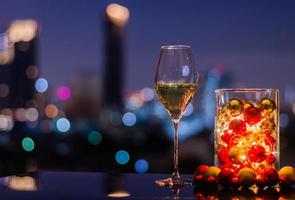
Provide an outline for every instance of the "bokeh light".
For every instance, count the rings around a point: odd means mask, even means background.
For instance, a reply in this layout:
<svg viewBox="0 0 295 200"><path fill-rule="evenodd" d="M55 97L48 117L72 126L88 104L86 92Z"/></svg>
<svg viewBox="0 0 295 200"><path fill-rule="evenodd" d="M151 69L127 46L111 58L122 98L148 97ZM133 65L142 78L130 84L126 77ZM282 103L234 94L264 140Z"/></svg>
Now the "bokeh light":
<svg viewBox="0 0 295 200"><path fill-rule="evenodd" d="M37 120L38 118L38 113L37 109L32 107L33 108L28 108L26 111L25 116L26 114L26 119L31 122L33 122Z"/></svg>
<svg viewBox="0 0 295 200"><path fill-rule="evenodd" d="M88 136L88 142L92 145L99 145L101 143L102 137L102 136L99 132L95 131L91 131Z"/></svg>
<svg viewBox="0 0 295 200"><path fill-rule="evenodd" d="M126 107L131 110L135 110L141 107L143 104L144 103L140 95L136 94L134 94L128 98L126 102Z"/></svg>
<svg viewBox="0 0 295 200"><path fill-rule="evenodd" d="M130 157L128 152L124 150L122 150L118 151L115 155L115 158L116 162L122 165L127 164L129 161Z"/></svg>
<svg viewBox="0 0 295 200"><path fill-rule="evenodd" d="M189 66L186 65L182 67L182 76L186 77L190 74L190 70Z"/></svg>
<svg viewBox="0 0 295 200"><path fill-rule="evenodd" d="M10 131L12 129L14 125L13 120L11 116L3 115L0 114L0 130L3 131Z"/></svg>
<svg viewBox="0 0 295 200"><path fill-rule="evenodd" d="M4 115L11 116L12 118L13 114L13 111L11 109L7 108L4 109L0 112Z"/></svg>
<svg viewBox="0 0 295 200"><path fill-rule="evenodd" d="M184 116L189 116L193 113L194 107L193 109L193 104L191 103L190 102L186 108L185 113L184 111Z"/></svg>
<svg viewBox="0 0 295 200"><path fill-rule="evenodd" d="M281 113L280 118L280 127L284 128L288 126L289 122L289 116L285 113Z"/></svg>
<svg viewBox="0 0 295 200"><path fill-rule="evenodd" d="M167 112L164 106L161 102L156 102L154 108L154 113L158 118L163 119L167 118L168 116Z"/></svg>
<svg viewBox="0 0 295 200"><path fill-rule="evenodd" d="M59 100L65 101L69 99L71 96L71 91L69 87L63 86L61 86L57 88L56 94Z"/></svg>
<svg viewBox="0 0 295 200"><path fill-rule="evenodd" d="M0 84L0 97L3 98L7 97L9 94L9 89L8 85L3 83L4 84Z"/></svg>
<svg viewBox="0 0 295 200"><path fill-rule="evenodd" d="M54 118L58 115L58 111L57 107L53 104L50 104L46 106L45 109L45 115L49 118Z"/></svg>
<svg viewBox="0 0 295 200"><path fill-rule="evenodd" d="M9 39L13 42L15 43L20 41L24 41L27 42L31 40L35 37L37 31L38 25L36 21L32 20L16 20L12 22L8 30Z"/></svg>
<svg viewBox="0 0 295 200"><path fill-rule="evenodd" d="M124 125L129 126L133 126L136 122L136 116L135 114L131 112L128 112L124 114L122 118L122 121Z"/></svg>
<svg viewBox="0 0 295 200"><path fill-rule="evenodd" d="M69 131L69 130L71 126L70 121L68 119L64 118L61 118L57 120L56 123L56 128L57 128L59 132L64 132L62 133Z"/></svg>
<svg viewBox="0 0 295 200"><path fill-rule="evenodd" d="M149 167L149 165L147 161L143 159L140 159L135 162L135 166L133 167L135 167L135 171L138 173L146 173L148 171Z"/></svg>
<svg viewBox="0 0 295 200"><path fill-rule="evenodd" d="M155 93L154 95L154 90L151 88L150 88L146 87L148 88L143 88L140 92L141 96L144 101L150 101L154 99Z"/></svg>
<svg viewBox="0 0 295 200"><path fill-rule="evenodd" d="M119 191L115 191L108 194L107 195L108 197L117 198L127 197L131 195L126 191L120 190Z"/></svg>
<svg viewBox="0 0 295 200"><path fill-rule="evenodd" d="M22 141L22 146L25 151L30 152L34 150L35 146L35 144L32 138L28 137L25 137Z"/></svg>
<svg viewBox="0 0 295 200"><path fill-rule="evenodd" d="M48 83L46 79L44 78L40 78L38 79L37 79L35 83L35 87L36 91L40 93L44 93L48 88Z"/></svg>
<svg viewBox="0 0 295 200"><path fill-rule="evenodd" d="M38 190L37 186L37 182L35 178L30 176L16 176L15 175L11 176L5 177L4 181L5 183L5 187L6 185L9 189L17 191L36 191Z"/></svg>
<svg viewBox="0 0 295 200"><path fill-rule="evenodd" d="M26 76L30 79L36 79L38 75L39 72L37 66L33 65L29 65L31 66L27 67L26 72Z"/></svg>
<svg viewBox="0 0 295 200"><path fill-rule="evenodd" d="M26 110L23 108L18 108L17 110L16 108L14 115L15 115L15 119L18 121L22 121L20 122L26 121Z"/></svg>
<svg viewBox="0 0 295 200"><path fill-rule="evenodd" d="M14 47L11 42L10 42L8 38L8 34L6 33L0 33L0 65L10 64L14 57Z"/></svg>
<svg viewBox="0 0 295 200"><path fill-rule="evenodd" d="M115 3L111 3L113 4L109 4L106 9L106 13L110 20L118 26L123 26L128 22L129 16L129 12L128 8L125 7Z"/></svg>

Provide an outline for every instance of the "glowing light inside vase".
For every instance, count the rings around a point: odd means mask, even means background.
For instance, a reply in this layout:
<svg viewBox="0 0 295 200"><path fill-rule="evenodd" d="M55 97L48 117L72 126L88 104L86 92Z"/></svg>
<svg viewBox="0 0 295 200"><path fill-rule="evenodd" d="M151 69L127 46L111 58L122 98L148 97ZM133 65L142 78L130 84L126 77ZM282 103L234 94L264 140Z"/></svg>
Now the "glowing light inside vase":
<svg viewBox="0 0 295 200"><path fill-rule="evenodd" d="M278 109L276 104L272 99L266 98L252 99L236 98L232 98L217 108L215 130L215 164L218 166L227 166L231 167L237 171L245 167L250 168L257 172L261 172L268 168L277 168L278 162L278 146L277 142L278 134Z"/></svg>

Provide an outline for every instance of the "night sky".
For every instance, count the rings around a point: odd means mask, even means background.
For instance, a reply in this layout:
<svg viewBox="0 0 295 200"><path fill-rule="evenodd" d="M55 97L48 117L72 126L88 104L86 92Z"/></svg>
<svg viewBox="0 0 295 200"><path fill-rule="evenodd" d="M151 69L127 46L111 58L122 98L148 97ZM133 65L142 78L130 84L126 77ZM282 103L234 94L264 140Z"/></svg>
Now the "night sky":
<svg viewBox="0 0 295 200"><path fill-rule="evenodd" d="M104 60L103 48L104 44L103 25L103 17L105 8L109 3L116 2L128 7L130 11L130 19L126 33L125 50L126 60L125 65L126 89L137 89L148 86L152 86L155 68L160 46L166 44L188 44L192 46L195 58L199 69L203 71L210 68L216 64L221 64L231 73L238 86L245 87L272 87L282 89L287 86L295 85L295 1L290 0L274 1L268 0L254 1L219 1L221 0L201 1L197 0L161 1L152 0L114 1L86 0L0 0L0 28L14 19L32 18L37 19L42 25L40 40L40 55L39 60L42 76L48 79L55 86L68 84L79 71L89 71L102 75Z"/></svg>

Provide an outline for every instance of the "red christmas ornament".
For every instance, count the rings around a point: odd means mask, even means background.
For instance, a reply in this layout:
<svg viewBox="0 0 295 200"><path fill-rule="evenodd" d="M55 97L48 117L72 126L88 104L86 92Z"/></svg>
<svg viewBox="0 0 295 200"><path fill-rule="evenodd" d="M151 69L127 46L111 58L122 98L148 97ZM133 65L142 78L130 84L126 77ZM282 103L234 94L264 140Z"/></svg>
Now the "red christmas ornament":
<svg viewBox="0 0 295 200"><path fill-rule="evenodd" d="M263 176L259 176L261 177L257 178L256 183L257 186L261 188L265 187L266 185L267 187L267 181L265 177Z"/></svg>
<svg viewBox="0 0 295 200"><path fill-rule="evenodd" d="M218 184L217 177L212 176L208 176L210 177L205 178L205 185L208 187L216 187Z"/></svg>
<svg viewBox="0 0 295 200"><path fill-rule="evenodd" d="M228 145L232 144L231 143L231 140L233 136L234 135L228 132L230 131L226 130L225 130L222 135L221 137L222 141L226 143Z"/></svg>
<svg viewBox="0 0 295 200"><path fill-rule="evenodd" d="M258 187L272 186L276 185L279 181L279 176L277 172L274 168L268 168L263 172L261 173L259 178L258 179L256 183Z"/></svg>
<svg viewBox="0 0 295 200"><path fill-rule="evenodd" d="M250 107L246 109L245 108L244 114L245 122L248 124L253 125L260 121L261 119L261 113L259 109L255 107Z"/></svg>
<svg viewBox="0 0 295 200"><path fill-rule="evenodd" d="M244 121L242 120L237 119L233 119L229 124L229 129L233 131L233 132L237 134L244 135L246 131L246 125Z"/></svg>
<svg viewBox="0 0 295 200"><path fill-rule="evenodd" d="M198 175L204 175L204 172L210 167L207 165L203 165L205 164L201 165L196 169L195 174Z"/></svg>
<svg viewBox="0 0 295 200"><path fill-rule="evenodd" d="M205 164L201 165L195 170L195 171L193 179L193 183L196 185L201 186L205 184L204 172L210 167L207 165L203 165Z"/></svg>
<svg viewBox="0 0 295 200"><path fill-rule="evenodd" d="M272 135L267 135L265 140L265 144L269 146L274 147L272 146L276 143L276 139L271 136Z"/></svg>
<svg viewBox="0 0 295 200"><path fill-rule="evenodd" d="M232 164L227 163L225 164L224 164L219 167L221 171L222 171L227 168L233 168Z"/></svg>
<svg viewBox="0 0 295 200"><path fill-rule="evenodd" d="M236 174L240 169L244 168L244 165L240 164L234 164L228 163L223 165L222 164L219 168L221 169L221 171L227 168L233 169Z"/></svg>
<svg viewBox="0 0 295 200"><path fill-rule="evenodd" d="M194 193L196 198L200 200L207 200L207 196L201 191L197 191Z"/></svg>
<svg viewBox="0 0 295 200"><path fill-rule="evenodd" d="M227 164L224 164L219 167L221 171L227 168L233 169L236 174L240 169L241 169L248 166L249 165L243 164L245 165L239 164L234 164L234 165L230 163L225 163Z"/></svg>
<svg viewBox="0 0 295 200"><path fill-rule="evenodd" d="M225 147L221 147L221 149L220 147L217 154L218 158L218 159L221 164L231 163L231 162L228 156L229 152L229 149Z"/></svg>
<svg viewBox="0 0 295 200"><path fill-rule="evenodd" d="M240 187L240 181L238 177L233 177L231 180L231 187L234 189L236 189Z"/></svg>
<svg viewBox="0 0 295 200"><path fill-rule="evenodd" d="M269 130L265 130L264 132L263 130L263 134L267 136L271 135L271 131Z"/></svg>
<svg viewBox="0 0 295 200"><path fill-rule="evenodd" d="M248 151L248 157L251 162L263 162L261 161L265 160L266 156L264 147L263 147L260 145L254 145L253 147L252 145Z"/></svg>
<svg viewBox="0 0 295 200"><path fill-rule="evenodd" d="M194 175L193 179L193 183L196 185L200 186L205 184L205 180L203 175Z"/></svg>
<svg viewBox="0 0 295 200"><path fill-rule="evenodd" d="M235 178L236 173L235 172L232 168L226 167L227 168L223 168L221 172L220 172L218 176L219 182L223 187L227 188L231 186L232 184L232 180L234 176Z"/></svg>
<svg viewBox="0 0 295 200"><path fill-rule="evenodd" d="M269 154L266 159L266 162L270 164L271 164L275 163L276 159L276 158L274 154Z"/></svg>

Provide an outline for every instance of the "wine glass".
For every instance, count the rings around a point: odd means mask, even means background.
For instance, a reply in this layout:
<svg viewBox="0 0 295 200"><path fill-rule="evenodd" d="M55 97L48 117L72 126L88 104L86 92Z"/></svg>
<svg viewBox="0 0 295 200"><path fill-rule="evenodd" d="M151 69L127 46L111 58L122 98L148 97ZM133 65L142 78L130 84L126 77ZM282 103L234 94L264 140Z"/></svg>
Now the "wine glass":
<svg viewBox="0 0 295 200"><path fill-rule="evenodd" d="M155 79L155 88L160 100L165 107L172 121L174 128L174 169L171 177L166 179L156 180L156 184L159 186L184 186L192 183L180 177L178 166L178 124L181 119L186 108L193 96L198 85L198 74L195 68L195 65L190 46L184 45L169 45L161 47L160 56L157 65L157 69Z"/></svg>

